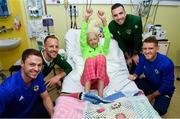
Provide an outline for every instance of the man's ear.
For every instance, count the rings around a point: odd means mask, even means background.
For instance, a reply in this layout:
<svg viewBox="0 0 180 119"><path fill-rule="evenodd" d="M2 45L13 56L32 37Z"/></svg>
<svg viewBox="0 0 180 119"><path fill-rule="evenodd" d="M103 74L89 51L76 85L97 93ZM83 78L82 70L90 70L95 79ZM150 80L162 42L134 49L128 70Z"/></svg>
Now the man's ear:
<svg viewBox="0 0 180 119"><path fill-rule="evenodd" d="M24 62L21 58L21 68L24 64Z"/></svg>

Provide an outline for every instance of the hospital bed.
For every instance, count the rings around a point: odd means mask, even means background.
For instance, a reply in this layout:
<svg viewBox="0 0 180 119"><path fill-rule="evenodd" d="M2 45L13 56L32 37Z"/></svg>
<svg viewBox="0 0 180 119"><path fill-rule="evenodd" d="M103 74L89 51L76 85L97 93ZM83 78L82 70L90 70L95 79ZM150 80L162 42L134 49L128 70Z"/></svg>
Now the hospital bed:
<svg viewBox="0 0 180 119"><path fill-rule="evenodd" d="M123 53L118 46L117 42L111 38L109 52L107 56L107 70L110 80L109 84L104 90L104 95L105 97L119 92L123 93L124 97L119 98L111 103L105 104L101 103L97 105L95 105L87 101L78 100L78 99L66 96L59 96L56 101L56 105L55 105L53 118L72 118L76 119L81 118L118 118L121 113L124 117L129 118L161 118L158 114L153 108L146 97L144 95L140 95L134 96L137 92L141 91L137 87L134 82L128 79L129 73L126 64ZM84 90L83 86L80 83L80 78L83 70L84 64L81 53L80 48L80 40L79 42L80 34L80 30L74 29L69 29L65 36L66 50L67 61L71 64L73 69L71 73L65 77L62 88L62 92L73 93L79 92L83 92ZM103 107L105 110L101 113L97 110ZM121 105L115 109L111 108L115 105ZM100 38L100 43L103 43L104 39Z"/></svg>

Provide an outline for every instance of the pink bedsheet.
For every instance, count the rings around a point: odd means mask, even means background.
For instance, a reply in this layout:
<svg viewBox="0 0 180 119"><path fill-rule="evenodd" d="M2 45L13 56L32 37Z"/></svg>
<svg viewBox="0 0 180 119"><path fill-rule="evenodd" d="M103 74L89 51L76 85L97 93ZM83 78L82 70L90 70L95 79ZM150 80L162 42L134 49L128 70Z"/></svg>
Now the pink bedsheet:
<svg viewBox="0 0 180 119"><path fill-rule="evenodd" d="M54 118L65 119L82 119L83 117L83 110L85 106L85 102L82 101L72 97L64 96L59 96L56 100L56 104L54 108L55 111L52 117L52 118L56 119Z"/></svg>

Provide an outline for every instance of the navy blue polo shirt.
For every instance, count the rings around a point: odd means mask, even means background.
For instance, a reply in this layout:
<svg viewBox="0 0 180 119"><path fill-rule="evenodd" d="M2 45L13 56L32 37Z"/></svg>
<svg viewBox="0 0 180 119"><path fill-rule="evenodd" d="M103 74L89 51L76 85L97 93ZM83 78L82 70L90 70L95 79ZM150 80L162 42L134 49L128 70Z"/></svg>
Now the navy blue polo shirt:
<svg viewBox="0 0 180 119"><path fill-rule="evenodd" d="M43 78L43 74L41 72L37 77L37 78L33 80L30 86L27 86L22 78L21 74L21 70L12 75L12 76L6 79L0 86L0 117L27 117L27 114L31 111L32 107L36 100L38 95L46 91L46 88L44 84Z"/></svg>
<svg viewBox="0 0 180 119"><path fill-rule="evenodd" d="M152 87L156 87L156 88L160 93L164 95L169 94L173 94L175 89L174 82L174 65L172 61L166 56L159 53L157 53L157 56L155 60L151 62L146 59L144 55L141 56L139 60L139 62L134 73L138 75L138 76L142 74L143 72L147 79L148 80L155 86Z"/></svg>

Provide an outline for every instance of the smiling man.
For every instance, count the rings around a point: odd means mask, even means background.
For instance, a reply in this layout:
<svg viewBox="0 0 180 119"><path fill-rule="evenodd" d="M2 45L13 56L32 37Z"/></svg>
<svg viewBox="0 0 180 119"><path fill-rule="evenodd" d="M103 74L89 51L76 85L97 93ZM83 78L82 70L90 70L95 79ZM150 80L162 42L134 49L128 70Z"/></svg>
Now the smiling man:
<svg viewBox="0 0 180 119"><path fill-rule="evenodd" d="M173 94L175 89L174 84L174 65L172 61L166 56L159 53L158 52L159 47L158 46L158 42L155 37L149 37L143 41L143 45L142 49L143 51L143 55L141 56L138 64L133 75L130 75L129 78L131 80L135 80L135 82L140 89L142 89L149 100L151 102L153 102L153 106L156 111L161 115L165 114L166 113L168 108ZM146 78L140 79L137 77L144 73Z"/></svg>
<svg viewBox="0 0 180 119"><path fill-rule="evenodd" d="M50 87L55 84L59 84L57 85L61 86L61 81L59 80L61 80L72 71L72 67L71 66L62 56L58 54L59 48L58 38L53 35L49 35L51 36L47 36L44 40L44 47L42 51L41 52L43 59L43 64L42 73L44 74L44 78L45 77L51 72L55 65L57 65L64 71L59 72L58 74L54 76L47 80L49 81L47 85L49 87L50 85Z"/></svg>
<svg viewBox="0 0 180 119"><path fill-rule="evenodd" d="M33 106L38 96L39 95L40 95L43 101L43 103L50 117L53 113L53 104L44 84L43 78L43 74L41 73L42 63L42 59L41 55L38 50L32 49L28 49L23 52L21 62L21 70L20 70L9 77L0 85L0 117L11 118L18 118L22 117L24 118L31 117L31 111L33 110Z"/></svg>
<svg viewBox="0 0 180 119"><path fill-rule="evenodd" d="M113 20L109 23L109 29L115 40L117 41L120 48L123 52L126 60L129 71L132 73L135 67L139 60L139 54L141 50L142 44L142 22L140 17L131 14L127 14L123 5L119 3L115 3L117 4L112 5L111 10Z"/></svg>

